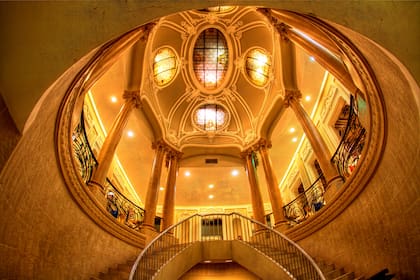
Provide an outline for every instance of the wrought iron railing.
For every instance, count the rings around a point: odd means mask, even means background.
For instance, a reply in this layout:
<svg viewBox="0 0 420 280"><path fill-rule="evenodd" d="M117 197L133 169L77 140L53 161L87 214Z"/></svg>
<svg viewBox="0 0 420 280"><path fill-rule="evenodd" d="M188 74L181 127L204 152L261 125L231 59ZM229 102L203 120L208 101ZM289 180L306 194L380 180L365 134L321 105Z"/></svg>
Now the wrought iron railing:
<svg viewBox="0 0 420 280"><path fill-rule="evenodd" d="M100 193L96 194L99 202L104 205L109 213L115 217L117 221L126 225L131 228L138 229L143 221L145 211L121 193L115 185L107 178L104 187L104 193ZM91 180L94 169L98 166L98 162L96 159L89 143L85 128L83 111L79 123L76 127L72 135L73 143L73 148L75 157L78 161L80 174L83 180L87 184ZM106 198L104 200L104 194Z"/></svg>
<svg viewBox="0 0 420 280"><path fill-rule="evenodd" d="M81 115L80 121L73 132L72 138L73 142L73 148L75 157L78 161L79 171L83 180L85 183L89 182L92 176L93 171L98 164L96 159L90 146L86 133L84 122L84 116L83 111Z"/></svg>
<svg viewBox="0 0 420 280"><path fill-rule="evenodd" d="M321 179L321 175L310 187L285 206L283 206L284 215L287 220L294 224L300 223L305 220L323 207L325 203L324 196L324 188Z"/></svg>
<svg viewBox="0 0 420 280"><path fill-rule="evenodd" d="M274 261L285 271L291 275L293 279L325 279L321 271L312 258L295 243L282 234L274 230L263 224L237 213L226 214L194 215L170 227L164 231L149 244L140 254L135 263L130 274L130 280L142 280L153 279L158 271L167 263L171 261L176 255L197 242L203 242L215 240L236 240L245 244L260 252Z"/></svg>
<svg viewBox="0 0 420 280"><path fill-rule="evenodd" d="M116 188L111 181L107 177L105 187L106 191L105 191L107 199L107 209L110 214L116 218L119 222L124 224L131 228L138 230L143 221L144 217L145 210L137 205L129 199Z"/></svg>
<svg viewBox="0 0 420 280"><path fill-rule="evenodd" d="M331 161L336 167L341 177L345 180L350 176L357 164L359 160L363 150L365 142L366 130L362 125L359 119L357 105L355 98L350 94L350 103L348 119L346 127L339 145L336 150L331 160Z"/></svg>

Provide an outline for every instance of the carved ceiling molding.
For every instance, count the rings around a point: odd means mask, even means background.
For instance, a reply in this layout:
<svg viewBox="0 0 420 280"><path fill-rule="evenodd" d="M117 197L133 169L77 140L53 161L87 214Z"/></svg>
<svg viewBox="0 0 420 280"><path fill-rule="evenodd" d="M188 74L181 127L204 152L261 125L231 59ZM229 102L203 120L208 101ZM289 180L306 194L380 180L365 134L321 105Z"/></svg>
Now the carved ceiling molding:
<svg viewBox="0 0 420 280"><path fill-rule="evenodd" d="M76 76L67 90L62 102L56 122L55 137L57 155L61 171L66 185L69 191L79 206L86 214L90 218L102 229L134 247L143 248L145 244L145 236L139 232L129 228L116 221L106 210L102 200L102 195L96 188L84 183L79 172L79 167L77 161L74 156L72 137L76 121L80 121L81 109L78 105L88 91L101 76L106 71L110 68L115 60L119 58L123 51L130 47L143 36L143 32L150 32L147 25L128 32L98 48L96 52Z"/></svg>

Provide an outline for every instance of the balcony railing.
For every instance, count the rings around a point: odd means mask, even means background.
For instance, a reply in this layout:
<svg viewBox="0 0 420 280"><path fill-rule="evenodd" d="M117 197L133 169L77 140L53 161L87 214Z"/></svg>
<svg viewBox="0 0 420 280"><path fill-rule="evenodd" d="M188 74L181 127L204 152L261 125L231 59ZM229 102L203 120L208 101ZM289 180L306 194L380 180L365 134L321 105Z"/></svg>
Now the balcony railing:
<svg viewBox="0 0 420 280"><path fill-rule="evenodd" d="M314 214L323 207L325 203L324 198L324 190L322 180L321 182L321 175L309 188L302 193L298 195L295 199L283 207L284 214L285 218L293 224L297 224L302 222Z"/></svg>
<svg viewBox="0 0 420 280"><path fill-rule="evenodd" d="M120 192L116 186L107 177L103 192L96 195L101 197L97 197L102 206L119 222L133 229L138 229L143 221L145 210L137 205ZM82 178L86 184L90 182L94 170L98 164L90 145L86 133L84 122L84 116L82 112L79 124L76 127L72 135L74 155L79 165L79 171Z"/></svg>
<svg viewBox="0 0 420 280"><path fill-rule="evenodd" d="M198 242L202 242L218 240L236 241L241 242L253 248L272 260L294 279L325 279L321 271L312 258L295 243L279 232L271 229L267 226L263 224L237 213L229 214L216 214L202 215L196 214L170 227L164 231L157 237L141 252L134 265L130 275L130 280L141 280L152 279L161 268L178 254L188 247Z"/></svg>
<svg viewBox="0 0 420 280"><path fill-rule="evenodd" d="M357 104L355 98L350 94L350 106L349 108L347 125L346 127L339 145L336 150L331 160L344 180L349 177L357 165L363 150L365 142L366 131L360 122L358 114Z"/></svg>
<svg viewBox="0 0 420 280"><path fill-rule="evenodd" d="M79 171L84 182L87 183L89 182L92 176L93 170L97 167L98 163L93 153L88 140L86 133L84 122L84 116L83 112L82 112L79 124L76 127L73 133L72 137L74 154L79 164Z"/></svg>

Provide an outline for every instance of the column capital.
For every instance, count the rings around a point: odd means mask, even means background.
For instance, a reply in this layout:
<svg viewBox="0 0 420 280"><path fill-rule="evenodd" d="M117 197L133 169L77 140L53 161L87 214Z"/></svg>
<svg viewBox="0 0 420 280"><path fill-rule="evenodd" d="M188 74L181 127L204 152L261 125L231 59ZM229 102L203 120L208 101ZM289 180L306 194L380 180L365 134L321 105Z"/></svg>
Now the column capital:
<svg viewBox="0 0 420 280"><path fill-rule="evenodd" d="M140 92L139 90L132 91L128 90L125 90L123 94L123 99L124 99L126 103L133 104L134 107L137 108L141 107Z"/></svg>
<svg viewBox="0 0 420 280"><path fill-rule="evenodd" d="M270 149L272 146L272 144L271 140L266 139L264 138L260 138L260 140L253 146L254 148L254 150L258 151L262 149Z"/></svg>
<svg viewBox="0 0 420 280"><path fill-rule="evenodd" d="M140 36L139 40L142 42L147 42L148 38L150 34L153 29L157 24L156 22L151 22L142 26L141 29L143 30L143 34Z"/></svg>
<svg viewBox="0 0 420 280"><path fill-rule="evenodd" d="M286 107L290 107L291 102L294 101L298 101L301 99L302 95L300 91L298 90L292 90L286 89L284 95L284 102Z"/></svg>
<svg viewBox="0 0 420 280"><path fill-rule="evenodd" d="M165 151L167 150L169 146L162 140L157 140L152 143L152 149L155 150L161 150Z"/></svg>
<svg viewBox="0 0 420 280"><path fill-rule="evenodd" d="M276 29L280 36L282 40L289 41L290 26L289 26L282 22L276 17L273 15L271 9L265 8L261 8L257 9L257 11L264 15L275 29Z"/></svg>

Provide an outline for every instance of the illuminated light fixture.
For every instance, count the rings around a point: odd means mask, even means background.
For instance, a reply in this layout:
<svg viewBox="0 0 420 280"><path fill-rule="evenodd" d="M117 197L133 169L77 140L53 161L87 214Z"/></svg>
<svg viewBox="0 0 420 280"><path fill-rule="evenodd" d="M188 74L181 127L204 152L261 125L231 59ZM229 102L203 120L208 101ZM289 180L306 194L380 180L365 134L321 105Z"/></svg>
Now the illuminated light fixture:
<svg viewBox="0 0 420 280"><path fill-rule="evenodd" d="M249 51L246 57L245 68L246 72L252 83L258 86L263 86L267 83L269 76L269 72L271 65L268 55L266 51L260 48L254 48Z"/></svg>
<svg viewBox="0 0 420 280"><path fill-rule="evenodd" d="M185 174L185 176L189 177L191 174L189 171L187 171L183 174Z"/></svg>
<svg viewBox="0 0 420 280"><path fill-rule="evenodd" d="M118 99L116 98L118 97L112 96L111 97L111 101L112 103L116 103Z"/></svg>
<svg viewBox="0 0 420 280"><path fill-rule="evenodd" d="M163 191L164 189L164 187L160 187L160 191Z"/></svg>
<svg viewBox="0 0 420 280"><path fill-rule="evenodd" d="M210 199L213 199L214 197L215 196L211 194L207 197Z"/></svg>
<svg viewBox="0 0 420 280"><path fill-rule="evenodd" d="M207 12L224 13L228 12L234 9L236 7L234 6L217 6L213 7L209 7L205 9L199 11Z"/></svg>
<svg viewBox="0 0 420 280"><path fill-rule="evenodd" d="M195 43L193 53L193 69L197 79L204 88L212 90L218 88L222 83L227 72L228 66L229 53L226 39L222 33L217 28L207 28L198 37Z"/></svg>
<svg viewBox="0 0 420 280"><path fill-rule="evenodd" d="M238 170L234 170L231 172L232 176L236 176L240 173L239 172Z"/></svg>
<svg viewBox="0 0 420 280"><path fill-rule="evenodd" d="M135 137L134 136L134 132L130 130L127 132L127 136L131 138Z"/></svg>
<svg viewBox="0 0 420 280"><path fill-rule="evenodd" d="M289 130L290 133L293 133L297 130L293 127L291 127Z"/></svg>
<svg viewBox="0 0 420 280"><path fill-rule="evenodd" d="M298 138L297 137L293 137L295 138L292 138L292 142L297 142Z"/></svg>
<svg viewBox="0 0 420 280"><path fill-rule="evenodd" d="M311 100L311 96L307 95L305 98L306 101L310 101Z"/></svg>
<svg viewBox="0 0 420 280"><path fill-rule="evenodd" d="M154 58L153 68L154 78L158 86L164 86L171 82L176 74L178 65L177 66L177 61L175 53L172 49L167 47L162 47L164 48L159 49L156 54Z"/></svg>
<svg viewBox="0 0 420 280"><path fill-rule="evenodd" d="M211 189L214 188L214 184L210 184L207 186Z"/></svg>
<svg viewBox="0 0 420 280"><path fill-rule="evenodd" d="M194 115L194 121L197 126L202 129L206 131L216 131L224 128L227 123L227 112L222 106L215 104L204 104L197 109Z"/></svg>
<svg viewBox="0 0 420 280"><path fill-rule="evenodd" d="M309 56L309 60L312 62L315 62L315 58L313 56Z"/></svg>

